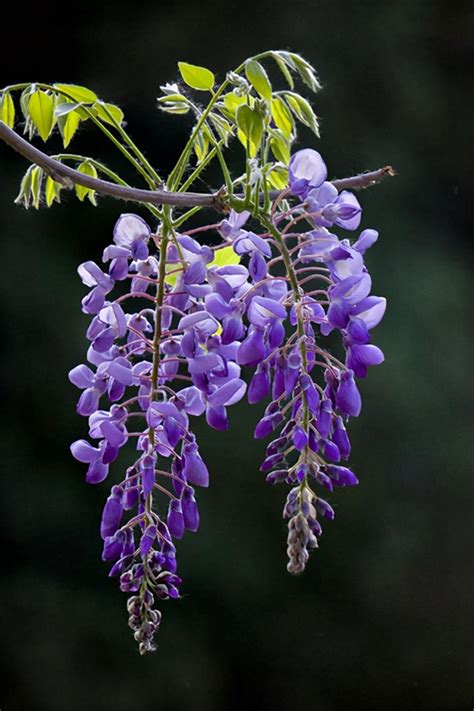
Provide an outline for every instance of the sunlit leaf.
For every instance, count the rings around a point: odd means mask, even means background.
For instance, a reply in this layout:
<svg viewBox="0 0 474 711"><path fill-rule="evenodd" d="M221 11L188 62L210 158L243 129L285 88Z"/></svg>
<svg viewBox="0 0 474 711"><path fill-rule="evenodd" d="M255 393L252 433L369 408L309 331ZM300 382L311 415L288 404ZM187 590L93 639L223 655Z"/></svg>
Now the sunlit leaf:
<svg viewBox="0 0 474 711"><path fill-rule="evenodd" d="M245 104L238 108L236 115L236 121L239 129L238 136L244 146L247 147L248 141L250 150L249 155L253 158L257 154L261 141L263 130L263 122L259 113Z"/></svg>
<svg viewBox="0 0 474 711"><path fill-rule="evenodd" d="M22 204L27 210L30 204L31 188L31 183L33 166L30 166L23 177L20 186L20 190L17 196L14 200L15 204Z"/></svg>
<svg viewBox="0 0 474 711"><path fill-rule="evenodd" d="M88 197L91 203L96 206L95 190L79 185L75 185L76 194L79 200L83 201L86 196ZM94 166L88 161L85 161L79 165L77 169L80 173L96 178L97 176L97 172Z"/></svg>
<svg viewBox="0 0 474 711"><path fill-rule="evenodd" d="M42 169L38 166L34 166L31 172L31 185L30 190L32 199L32 203L36 210L40 207L42 181L44 173Z"/></svg>
<svg viewBox="0 0 474 711"><path fill-rule="evenodd" d="M236 254L231 246L226 246L215 251L213 261L208 264L208 267L216 266L220 267L239 264L240 262L240 257Z"/></svg>
<svg viewBox="0 0 474 711"><path fill-rule="evenodd" d="M272 88L266 72L263 66L257 61L252 59L247 61L245 65L245 70L247 78L259 95L266 100L270 101L272 97Z"/></svg>
<svg viewBox="0 0 474 711"><path fill-rule="evenodd" d="M285 99L288 105L300 122L309 127L314 132L317 137L319 137L319 127L317 118L311 106L307 100L296 93L290 92L284 92Z"/></svg>
<svg viewBox="0 0 474 711"><path fill-rule="evenodd" d="M58 125L63 141L64 148L67 148L78 128L81 118L78 112L74 110L66 114L63 114L58 117Z"/></svg>
<svg viewBox="0 0 474 711"><path fill-rule="evenodd" d="M279 190L283 190L287 188L288 184L288 170L282 166L276 166L269 171L267 178L268 182L272 188Z"/></svg>
<svg viewBox="0 0 474 711"><path fill-rule="evenodd" d="M194 144L194 150L198 159L198 165L205 159L209 149L209 141L208 137L204 131L199 131L196 137Z"/></svg>
<svg viewBox="0 0 474 711"><path fill-rule="evenodd" d="M34 125L44 142L47 140L52 130L54 123L54 102L52 96L41 90L36 90L30 97L28 103L28 113Z"/></svg>
<svg viewBox="0 0 474 711"><path fill-rule="evenodd" d="M122 110L116 105L99 101L94 106L97 112L97 116L104 121L112 125L119 124L120 126L124 118L124 114Z"/></svg>
<svg viewBox="0 0 474 711"><path fill-rule="evenodd" d="M88 104L96 102L98 99L97 95L92 91L83 86L67 84L54 84L54 88L63 93L66 97L78 102Z"/></svg>
<svg viewBox="0 0 474 711"><path fill-rule="evenodd" d="M281 57L279 52L273 52L271 56L273 58L291 89L295 88L294 87L294 82L290 72L287 66Z"/></svg>
<svg viewBox="0 0 474 711"><path fill-rule="evenodd" d="M213 89L215 82L215 76L211 71L203 67L190 64L183 62L178 62L178 67L181 75L185 83L193 89L200 90L210 91Z"/></svg>
<svg viewBox="0 0 474 711"><path fill-rule="evenodd" d="M271 134L270 143L270 147L276 159L286 165L288 165L291 157L291 145L282 132L278 130L273 130Z"/></svg>
<svg viewBox="0 0 474 711"><path fill-rule="evenodd" d="M60 191L62 187L61 184L55 181L49 175L46 180L45 187L45 198L47 206L50 207L54 201L60 202Z"/></svg>
<svg viewBox="0 0 474 711"><path fill-rule="evenodd" d="M225 119L214 112L212 112L209 116L210 121L219 135L219 137L223 140L225 145L227 146L229 137L233 134L233 129L229 122Z"/></svg>
<svg viewBox="0 0 474 711"><path fill-rule="evenodd" d="M5 124L11 128L15 127L14 126L15 112L15 108L13 100L10 94L7 91L0 99L0 118Z"/></svg>
<svg viewBox="0 0 474 711"><path fill-rule="evenodd" d="M278 127L287 138L290 138L294 129L294 122L291 113L284 102L276 96L271 103L271 114L276 126Z"/></svg>

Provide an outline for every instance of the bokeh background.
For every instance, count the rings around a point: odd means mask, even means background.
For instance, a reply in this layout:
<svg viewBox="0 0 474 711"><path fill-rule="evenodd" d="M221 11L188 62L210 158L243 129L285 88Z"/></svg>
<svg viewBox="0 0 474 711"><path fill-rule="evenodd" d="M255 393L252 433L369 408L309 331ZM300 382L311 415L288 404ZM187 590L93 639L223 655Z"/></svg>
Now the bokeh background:
<svg viewBox="0 0 474 711"><path fill-rule="evenodd" d="M196 427L212 476L212 488L198 493L203 525L197 535L187 535L179 546L185 598L165 604L158 653L140 659L126 624L125 599L101 562L98 522L108 486L90 487L83 482L83 468L70 458L68 443L85 434L85 424L75 413L76 390L67 381L67 371L84 358L86 318L79 309L84 290L76 274L77 263L99 258L119 212L131 208L105 199L97 210L66 195L60 207L26 211L12 204L26 162L0 145L0 198L2 341L1 516L2 544L0 705L3 711L90 711L268 709L462 711L473 707L472 603L472 415L473 389L471 349L472 299L472 131L473 7L469 2L431 0L216 2L155 2L71 5L50 3L27 12L19 3L2 27L1 86L20 81L57 81L82 83L125 108L129 130L160 170L170 169L189 128L185 117L168 118L155 109L159 83L176 79L178 59L206 65L222 73L263 48L286 48L299 51L317 67L325 88L314 101L323 126L320 143L302 131L299 146L312 145L323 152L333 178L392 163L400 175L363 194L364 226L378 227L382 237L367 257L376 293L388 296L389 310L374 339L386 351L387 361L362 384L364 407L360 419L352 422L353 465L361 480L359 488L334 494L337 519L326 524L321 544L304 576L292 579L285 571L285 527L280 517L285 487L268 488L258 470L264 447L251 437L262 406L232 408L232 428L223 435ZM131 179L128 168L93 129L86 129L73 144L73 150L99 157ZM200 188L214 184L210 170Z"/></svg>

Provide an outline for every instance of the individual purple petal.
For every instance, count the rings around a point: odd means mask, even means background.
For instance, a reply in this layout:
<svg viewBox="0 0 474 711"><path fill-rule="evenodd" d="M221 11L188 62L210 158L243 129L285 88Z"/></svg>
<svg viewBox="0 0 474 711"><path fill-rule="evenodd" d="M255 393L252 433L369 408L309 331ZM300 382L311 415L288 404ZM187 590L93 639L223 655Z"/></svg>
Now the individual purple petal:
<svg viewBox="0 0 474 711"><path fill-rule="evenodd" d="M206 420L209 425L215 429L222 431L228 429L229 423L226 408L222 405L215 405L217 406L208 405L206 412Z"/></svg>
<svg viewBox="0 0 474 711"><path fill-rule="evenodd" d="M353 245L353 248L360 252L362 255L368 249L377 241L378 237L378 231L371 229L363 230L358 239Z"/></svg>
<svg viewBox="0 0 474 711"><path fill-rule="evenodd" d="M208 396L208 402L214 407L225 405L229 406L239 401L244 395L247 387L245 381L237 378L225 383L222 387L218 388L212 394Z"/></svg>
<svg viewBox="0 0 474 711"><path fill-rule="evenodd" d="M352 370L347 370L341 374L341 381L336 393L336 404L340 411L345 415L357 417L360 413L361 409L361 397L354 380L354 374Z"/></svg>
<svg viewBox="0 0 474 711"><path fill-rule="evenodd" d="M255 328L254 330L250 331L246 338L240 345L237 356L237 362L241 365L254 365L259 363L265 356L267 351L264 342L264 335L262 329Z"/></svg>
<svg viewBox="0 0 474 711"><path fill-rule="evenodd" d="M386 308L386 301L385 297L369 296L360 302L351 310L351 314L362 320L368 329L371 329L377 326L383 318Z"/></svg>
<svg viewBox="0 0 474 711"><path fill-rule="evenodd" d="M153 525L149 525L145 530L141 538L140 543L140 553L143 558L147 556L149 552L152 547L157 535L157 528Z"/></svg>
<svg viewBox="0 0 474 711"><path fill-rule="evenodd" d="M346 467L340 466L330 465L326 468L329 475L335 482L339 486L353 486L359 483L357 478L351 470Z"/></svg>
<svg viewBox="0 0 474 711"><path fill-rule="evenodd" d="M292 437L293 443L296 449L300 452L304 450L308 443L308 436L305 430L298 424L293 431Z"/></svg>
<svg viewBox="0 0 474 711"><path fill-rule="evenodd" d="M100 458L101 453L99 449L93 447L90 443L85 440L79 440L72 443L70 447L71 452L75 459L83 463L91 463L95 461Z"/></svg>
<svg viewBox="0 0 474 711"><path fill-rule="evenodd" d="M199 527L199 514L192 487L186 486L183 490L181 497L182 510L185 528L195 533Z"/></svg>
<svg viewBox="0 0 474 711"><path fill-rule="evenodd" d="M82 416L88 416L97 410L99 403L100 395L100 391L95 388L87 388L81 395L78 401L76 408L77 412Z"/></svg>
<svg viewBox="0 0 474 711"><path fill-rule="evenodd" d="M249 403L253 404L268 396L270 389L270 377L267 369L261 368L263 369L257 369L257 372L253 376L248 389L248 399Z"/></svg>
<svg viewBox="0 0 474 711"><path fill-rule="evenodd" d="M315 505L319 513L325 518L331 520L335 519L335 513L333 509L328 502L318 496L315 502Z"/></svg>
<svg viewBox="0 0 474 711"><path fill-rule="evenodd" d="M117 221L114 228L114 237L113 237L115 244L122 247L131 248L134 242L139 241L146 241L150 238L151 231L145 221L139 216L132 214L122 214Z"/></svg>
<svg viewBox="0 0 474 711"><path fill-rule="evenodd" d="M310 189L318 187L326 180L327 174L327 170L321 155L313 149L303 149L292 155L289 165L289 184L292 193L304 199L308 193Z"/></svg>
<svg viewBox="0 0 474 711"><path fill-rule="evenodd" d="M226 239L232 238L238 235L240 230L250 217L250 212L245 210L239 213L232 209L227 219L222 220L218 228L221 235Z"/></svg>
<svg viewBox="0 0 474 711"><path fill-rule="evenodd" d="M94 385L95 378L94 374L88 366L82 364L77 366L70 371L68 375L70 382L80 389L83 389L91 387Z"/></svg>
<svg viewBox="0 0 474 711"><path fill-rule="evenodd" d="M209 484L209 475L207 467L197 451L196 445L192 446L188 446L184 448L184 464L183 473L187 481L193 484L203 487L207 487Z"/></svg>
<svg viewBox="0 0 474 711"><path fill-rule="evenodd" d="M172 536L179 539L184 535L185 527L183 513L180 500L176 499L171 499L169 505L167 519L167 526Z"/></svg>
<svg viewBox="0 0 474 711"><path fill-rule="evenodd" d="M90 463L88 470L86 474L86 482L92 484L98 484L105 480L108 474L109 467L107 463L98 459Z"/></svg>
<svg viewBox="0 0 474 711"><path fill-rule="evenodd" d="M125 358L118 358L110 362L110 363L107 367L108 374L123 385L128 386L132 385L133 381L132 367L129 361Z"/></svg>
<svg viewBox="0 0 474 711"><path fill-rule="evenodd" d="M123 495L123 489L119 486L113 486L111 492L111 493L106 502L103 510L100 529L100 534L103 540L104 539L115 534L120 524L123 511L122 501Z"/></svg>

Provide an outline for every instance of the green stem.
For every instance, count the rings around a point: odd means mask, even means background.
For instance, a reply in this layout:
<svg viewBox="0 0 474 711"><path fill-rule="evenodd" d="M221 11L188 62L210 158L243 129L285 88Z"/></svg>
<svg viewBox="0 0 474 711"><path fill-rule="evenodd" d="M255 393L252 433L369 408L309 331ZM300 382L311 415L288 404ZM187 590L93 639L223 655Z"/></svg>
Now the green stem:
<svg viewBox="0 0 474 711"><path fill-rule="evenodd" d="M118 184L127 187L132 187L116 173L100 162L92 158L75 154L70 154L62 153L60 154L56 154L50 157L62 161L67 160L84 161L86 160L90 163L99 171ZM161 210L155 206L149 203L144 203L144 207L148 209L154 217L161 220Z"/></svg>

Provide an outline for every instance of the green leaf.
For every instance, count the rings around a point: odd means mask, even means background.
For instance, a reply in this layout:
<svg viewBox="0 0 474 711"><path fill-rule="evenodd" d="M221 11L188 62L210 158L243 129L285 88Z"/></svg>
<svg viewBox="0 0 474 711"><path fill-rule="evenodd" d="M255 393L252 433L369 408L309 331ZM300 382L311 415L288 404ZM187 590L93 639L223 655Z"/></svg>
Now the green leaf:
<svg viewBox="0 0 474 711"><path fill-rule="evenodd" d="M271 114L276 126L278 127L287 138L290 138L294 129L294 122L291 113L284 102L276 96L271 103Z"/></svg>
<svg viewBox="0 0 474 711"><path fill-rule="evenodd" d="M242 144L247 148L247 142L250 143L249 157L255 157L258 151L262 137L263 129L263 122L259 113L245 104L237 108L236 117L236 121L239 129L238 136Z"/></svg>
<svg viewBox="0 0 474 711"><path fill-rule="evenodd" d="M276 159L286 165L288 165L291 157L291 143L286 138L282 132L278 130L273 130L271 136L270 143L270 147Z"/></svg>
<svg viewBox="0 0 474 711"><path fill-rule="evenodd" d="M273 58L287 82L291 89L295 88L294 87L294 82L290 72L287 66L281 57L279 52L273 52L271 56Z"/></svg>
<svg viewBox="0 0 474 711"><path fill-rule="evenodd" d="M93 103L98 100L97 94L83 86L66 84L54 84L54 88L66 95L66 98L72 99L80 103L84 103L88 104Z"/></svg>
<svg viewBox="0 0 474 711"><path fill-rule="evenodd" d="M66 102L56 104L55 113L56 117L58 118L66 115L73 111L77 110L81 103Z"/></svg>
<svg viewBox="0 0 474 711"><path fill-rule="evenodd" d="M29 115L32 121L43 141L47 140L52 130L54 123L54 102L52 96L41 90L36 90L31 96L28 103L28 109Z"/></svg>
<svg viewBox="0 0 474 711"><path fill-rule="evenodd" d="M220 267L239 264L240 262L240 257L233 250L232 246L228 246L218 249L214 253L214 257L213 261L208 264L207 267L217 266Z"/></svg>
<svg viewBox="0 0 474 711"><path fill-rule="evenodd" d="M62 187L61 184L55 181L49 175L46 180L45 189L45 196L47 207L50 207L54 201L60 202L60 191Z"/></svg>
<svg viewBox="0 0 474 711"><path fill-rule="evenodd" d="M15 109L14 103L12 98L9 93L5 93L0 100L0 118L8 127L12 128L14 127Z"/></svg>
<svg viewBox="0 0 474 711"><path fill-rule="evenodd" d="M205 131L199 131L196 137L194 144L194 150L198 159L198 165L204 160L208 152L209 148L209 140L207 135Z"/></svg>
<svg viewBox="0 0 474 711"><path fill-rule="evenodd" d="M158 98L158 102L163 105L159 107L162 111L172 114L184 115L189 112L190 108L187 98L181 94L177 93L172 94L167 94Z"/></svg>
<svg viewBox="0 0 474 711"><path fill-rule="evenodd" d="M267 179L271 187L278 190L284 190L288 185L288 170L280 166L276 166L267 174Z"/></svg>
<svg viewBox="0 0 474 711"><path fill-rule="evenodd" d="M272 88L266 72L263 66L258 61L251 59L246 62L245 66L245 70L247 78L259 95L267 101L271 101L272 95Z"/></svg>
<svg viewBox="0 0 474 711"><path fill-rule="evenodd" d="M58 117L58 125L63 141L64 148L67 148L78 128L81 118L78 112L74 110L66 114L63 114ZM75 106L72 103L71 106Z"/></svg>
<svg viewBox="0 0 474 711"><path fill-rule="evenodd" d="M296 93L290 92L285 92L284 96L288 105L299 121L310 128L318 138L320 136L317 118L311 106L307 100Z"/></svg>
<svg viewBox="0 0 474 711"><path fill-rule="evenodd" d="M31 185L30 190L32 198L32 202L35 209L39 209L40 205L42 180L44 172L39 166L34 166L31 172Z"/></svg>
<svg viewBox="0 0 474 711"><path fill-rule="evenodd" d="M95 105L94 107L97 111L97 116L104 121L112 125L119 124L120 126L124 118L124 114L122 110L116 105L99 101Z"/></svg>
<svg viewBox="0 0 474 711"><path fill-rule="evenodd" d="M321 86L317 78L316 72L312 65L296 53L286 53L288 57L296 67L301 79L314 93L321 89Z"/></svg>
<svg viewBox="0 0 474 711"><path fill-rule="evenodd" d="M86 196L88 197L91 203L95 206L97 205L94 190L80 185L75 185L76 194L79 200L83 201ZM79 165L77 169L80 172L86 175L96 178L97 176L97 172L94 166L88 161L85 161Z"/></svg>
<svg viewBox="0 0 474 711"><path fill-rule="evenodd" d="M209 119L219 136L223 141L225 146L227 146L229 138L233 133L233 128L228 121L216 113L210 112Z"/></svg>
<svg viewBox="0 0 474 711"><path fill-rule="evenodd" d="M178 67L181 75L185 83L193 89L200 90L210 91L213 89L215 82L215 77L213 73L206 68L182 62L178 62Z"/></svg>
<svg viewBox="0 0 474 711"><path fill-rule="evenodd" d="M27 210L30 204L31 182L31 174L34 166L30 166L23 177L20 186L20 190L17 196L14 201L15 204L22 204Z"/></svg>

